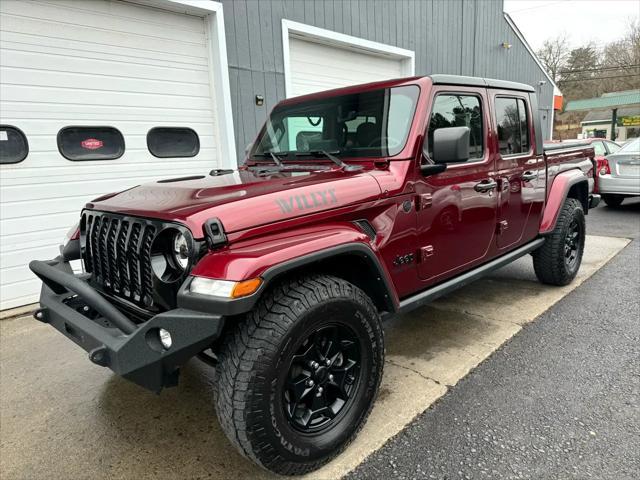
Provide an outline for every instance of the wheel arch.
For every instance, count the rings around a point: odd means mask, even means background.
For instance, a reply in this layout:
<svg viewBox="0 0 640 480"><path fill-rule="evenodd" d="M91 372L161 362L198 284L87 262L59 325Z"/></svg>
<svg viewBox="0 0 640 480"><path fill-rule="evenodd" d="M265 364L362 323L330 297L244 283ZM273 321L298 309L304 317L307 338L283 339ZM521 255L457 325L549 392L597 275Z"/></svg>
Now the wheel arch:
<svg viewBox="0 0 640 480"><path fill-rule="evenodd" d="M262 274L266 289L292 276L303 275L307 272L322 273L329 274L344 279L364 291L372 300L380 312L394 312L397 308L397 302L391 283L385 270L372 248L362 243L353 242L329 248L293 259L271 267Z"/></svg>
<svg viewBox="0 0 640 480"><path fill-rule="evenodd" d="M562 206L567 198L575 198L580 202L586 215L588 211L589 205L589 182L587 177L580 169L574 169L559 173L552 182L548 195L539 230L539 234L548 234L555 228L560 210Z"/></svg>

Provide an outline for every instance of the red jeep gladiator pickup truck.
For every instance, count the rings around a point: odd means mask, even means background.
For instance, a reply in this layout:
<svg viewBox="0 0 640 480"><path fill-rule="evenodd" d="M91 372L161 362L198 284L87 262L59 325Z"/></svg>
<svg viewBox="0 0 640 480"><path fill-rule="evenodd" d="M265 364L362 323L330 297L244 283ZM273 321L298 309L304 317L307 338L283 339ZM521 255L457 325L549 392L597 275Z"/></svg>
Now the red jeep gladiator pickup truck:
<svg viewBox="0 0 640 480"><path fill-rule="evenodd" d="M54 261L32 261L29 268L44 281L36 319L49 324L88 352L89 359L154 392L177 383L180 366L196 355L216 369L216 407L221 427L242 454L268 470L282 474L301 474L318 468L343 450L365 422L378 391L384 366L383 319L421 306L529 253L537 276L545 284L566 285L580 268L585 239L585 214L600 198L593 194L594 156L593 148L558 146L544 150L537 101L533 87L505 81L448 75L435 75L356 86L285 100L274 108L238 171L213 170L209 174L164 180L98 198L84 206L77 228ZM84 273L74 274L68 262L82 258Z"/></svg>

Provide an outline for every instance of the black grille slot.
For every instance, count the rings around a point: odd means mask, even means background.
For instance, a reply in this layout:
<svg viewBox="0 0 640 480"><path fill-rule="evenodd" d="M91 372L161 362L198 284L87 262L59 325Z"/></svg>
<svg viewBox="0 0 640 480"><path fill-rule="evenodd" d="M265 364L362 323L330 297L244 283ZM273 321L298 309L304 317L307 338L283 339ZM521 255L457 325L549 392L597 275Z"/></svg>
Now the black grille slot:
<svg viewBox="0 0 640 480"><path fill-rule="evenodd" d="M148 309L154 306L154 275L151 263L152 246L156 235L162 230L162 225L154 225L152 221L92 211L85 211L83 221L83 257L86 271L93 274L92 281L99 285L104 292L123 298L141 307Z"/></svg>

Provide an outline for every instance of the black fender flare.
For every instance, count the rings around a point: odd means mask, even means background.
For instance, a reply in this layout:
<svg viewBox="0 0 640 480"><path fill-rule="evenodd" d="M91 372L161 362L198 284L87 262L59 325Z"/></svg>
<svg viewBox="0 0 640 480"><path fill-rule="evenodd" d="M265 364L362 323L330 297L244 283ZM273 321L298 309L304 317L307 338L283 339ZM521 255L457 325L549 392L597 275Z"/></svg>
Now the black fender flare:
<svg viewBox="0 0 640 480"><path fill-rule="evenodd" d="M185 308L223 315L236 315L245 313L253 309L264 291L284 275L310 265L342 256L356 256L364 260L376 275L372 283L375 287L377 304L384 306L382 313L392 313L397 311L399 303L393 285L380 261L371 247L361 242L350 242L291 259L270 267L261 275L263 282L259 289L253 294L239 299L223 299L190 292L189 286L193 277L189 277L183 284L178 293L177 303L180 308Z"/></svg>

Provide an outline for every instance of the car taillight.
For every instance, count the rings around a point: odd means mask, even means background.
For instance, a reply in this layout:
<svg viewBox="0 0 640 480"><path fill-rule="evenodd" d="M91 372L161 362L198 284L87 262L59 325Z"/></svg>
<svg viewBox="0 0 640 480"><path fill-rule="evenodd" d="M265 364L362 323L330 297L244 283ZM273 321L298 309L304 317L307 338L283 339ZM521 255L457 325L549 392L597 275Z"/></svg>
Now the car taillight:
<svg viewBox="0 0 640 480"><path fill-rule="evenodd" d="M605 175L610 175L611 173L610 167L607 158L597 159L597 171L600 176Z"/></svg>

